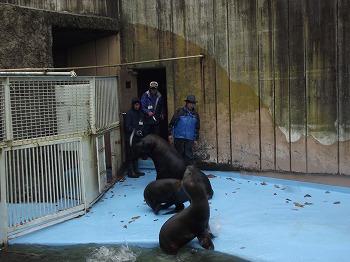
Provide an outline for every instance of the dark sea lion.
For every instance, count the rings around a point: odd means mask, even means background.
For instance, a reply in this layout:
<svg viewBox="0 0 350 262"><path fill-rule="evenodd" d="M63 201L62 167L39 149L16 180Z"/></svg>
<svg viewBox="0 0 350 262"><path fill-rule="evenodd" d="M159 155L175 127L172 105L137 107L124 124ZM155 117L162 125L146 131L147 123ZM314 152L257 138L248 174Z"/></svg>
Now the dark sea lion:
<svg viewBox="0 0 350 262"><path fill-rule="evenodd" d="M149 134L133 145L133 149L134 157L137 158L146 155L152 159L154 163L157 175L156 179L172 178L181 180L182 179L187 166L185 159L184 159L172 145L159 136L153 134ZM207 176L203 172L198 169L198 173L196 173L201 179L200 183L204 186L206 192L209 200L213 195L213 190L210 182Z"/></svg>
<svg viewBox="0 0 350 262"><path fill-rule="evenodd" d="M173 216L165 222L161 228L159 235L159 243L161 248L165 253L172 254L176 254L180 248L184 246L197 236L200 245L204 248L213 250L214 246L211 239L212 235L209 231L209 227L208 224L210 216L210 209L207 196L203 188L198 180L198 176L193 174L199 171L191 165L186 168L182 182L182 186L190 197L191 204L186 208Z"/></svg>
<svg viewBox="0 0 350 262"><path fill-rule="evenodd" d="M164 179L156 180L152 182L147 185L144 191L144 198L148 206L151 207L155 214L158 214L161 209L166 209L173 205L177 206L173 209L175 210L164 213L165 214L171 214L176 213L184 209L184 202L189 201L189 198L187 194L183 189L181 185L181 180L170 178L166 178Z"/></svg>

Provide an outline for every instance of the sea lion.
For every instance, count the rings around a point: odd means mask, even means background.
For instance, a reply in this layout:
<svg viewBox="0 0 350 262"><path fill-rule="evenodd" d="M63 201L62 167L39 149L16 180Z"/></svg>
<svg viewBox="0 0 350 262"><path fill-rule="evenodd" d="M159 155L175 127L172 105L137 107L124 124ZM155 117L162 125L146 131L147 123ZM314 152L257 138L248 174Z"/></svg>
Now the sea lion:
<svg viewBox="0 0 350 262"><path fill-rule="evenodd" d="M133 144L133 153L135 158L137 158L145 155L149 157L153 160L157 174L156 179L172 178L181 180L182 179L187 166L185 159L181 156L179 152L169 143L159 136L154 134L149 134L143 138L138 142ZM200 182L204 187L208 197L208 199L211 199L213 195L213 190L209 180L207 176L203 172L198 169L198 173L196 173L200 178Z"/></svg>
<svg viewBox="0 0 350 262"><path fill-rule="evenodd" d="M183 189L181 185L181 180L171 178L162 179L153 181L147 185L144 191L144 198L148 206L151 207L155 214L158 214L161 209L166 209L173 205L177 206L173 209L175 210L164 213L165 214L171 214L176 213L184 209L184 202L189 201L189 198L187 194Z"/></svg>
<svg viewBox="0 0 350 262"><path fill-rule="evenodd" d="M211 239L214 236L209 232L209 228L208 224L210 216L210 209L206 193L198 180L198 176L193 174L199 171L191 165L186 168L182 182L182 186L190 197L190 205L186 208L173 216L165 222L161 228L159 235L159 243L161 248L165 253L172 254L176 254L180 248L187 244L193 239L197 237L201 246L206 249L214 250L214 245Z"/></svg>

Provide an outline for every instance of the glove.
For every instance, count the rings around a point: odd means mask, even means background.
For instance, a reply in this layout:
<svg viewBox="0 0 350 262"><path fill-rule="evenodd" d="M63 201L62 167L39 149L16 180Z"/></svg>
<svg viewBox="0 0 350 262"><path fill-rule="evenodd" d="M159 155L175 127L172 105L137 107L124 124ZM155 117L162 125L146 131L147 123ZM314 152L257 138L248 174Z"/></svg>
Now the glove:
<svg viewBox="0 0 350 262"><path fill-rule="evenodd" d="M173 143L174 138L172 137L174 136L170 135L168 137L168 141L171 143Z"/></svg>
<svg viewBox="0 0 350 262"><path fill-rule="evenodd" d="M149 117L153 116L153 112L148 112L148 116L151 116Z"/></svg>
<svg viewBox="0 0 350 262"><path fill-rule="evenodd" d="M137 130L136 132L136 136L142 136L142 131L141 130Z"/></svg>

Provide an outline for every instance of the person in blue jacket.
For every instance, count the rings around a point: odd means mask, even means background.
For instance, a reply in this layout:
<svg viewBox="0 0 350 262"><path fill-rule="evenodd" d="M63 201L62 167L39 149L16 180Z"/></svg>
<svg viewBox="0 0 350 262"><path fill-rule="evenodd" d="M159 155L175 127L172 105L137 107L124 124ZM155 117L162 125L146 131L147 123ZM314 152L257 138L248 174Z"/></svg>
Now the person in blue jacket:
<svg viewBox="0 0 350 262"><path fill-rule="evenodd" d="M132 106L130 110L126 113L125 120L125 129L126 137L125 135L126 151L126 158L127 164L128 176L132 178L137 178L144 175L145 173L139 171L138 166L138 160L134 160L132 157L132 147L130 144L131 135L134 129L134 135L132 139L132 145L140 141L143 135L144 127L144 116L140 109L141 105L140 99L136 97L132 99Z"/></svg>
<svg viewBox="0 0 350 262"><path fill-rule="evenodd" d="M162 95L158 90L158 84L156 81L152 81L149 86L149 90L144 93L141 98L142 111L145 116L145 123L144 136L145 136L151 133L155 134L160 135L160 128L159 121L164 120L165 112L165 103Z"/></svg>
<svg viewBox="0 0 350 262"><path fill-rule="evenodd" d="M169 124L169 134L168 138L169 142L173 142L175 148L185 159L188 164L194 164L194 158L193 149L198 146L199 133L200 127L200 118L198 113L194 107L197 101L194 95L188 95L186 101L185 99L186 104L184 107L177 109L172 118Z"/></svg>

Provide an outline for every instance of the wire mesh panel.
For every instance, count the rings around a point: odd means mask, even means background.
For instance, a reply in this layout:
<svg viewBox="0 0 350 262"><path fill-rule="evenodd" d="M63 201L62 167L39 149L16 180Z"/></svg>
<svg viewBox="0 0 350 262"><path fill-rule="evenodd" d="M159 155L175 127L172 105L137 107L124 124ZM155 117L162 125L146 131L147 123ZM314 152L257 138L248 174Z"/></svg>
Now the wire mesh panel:
<svg viewBox="0 0 350 262"><path fill-rule="evenodd" d="M56 108L57 124L57 134L68 134L78 132L86 132L90 130L90 93L91 91L89 82L85 84L75 84L55 85Z"/></svg>
<svg viewBox="0 0 350 262"><path fill-rule="evenodd" d="M88 121L90 110L90 83L88 80L84 81L72 80L58 80L45 78L27 79L16 79L10 78L11 109L13 140L23 140L60 134L65 133L65 134L89 131L89 126Z"/></svg>
<svg viewBox="0 0 350 262"><path fill-rule="evenodd" d="M96 78L95 87L96 92L95 93L95 100L96 108L95 112L96 118L96 132L101 130L106 129L119 123L119 108L117 86L117 78L109 77L104 78Z"/></svg>
<svg viewBox="0 0 350 262"><path fill-rule="evenodd" d="M60 212L75 208L80 206L80 210L84 208L83 201L80 161L81 150L80 141L78 139L69 141L58 141L39 146L23 146L11 150L7 150L5 155L7 184L7 222L10 232L25 226L31 225L30 222L34 223L43 222L47 219L52 219L54 215L60 216Z"/></svg>

